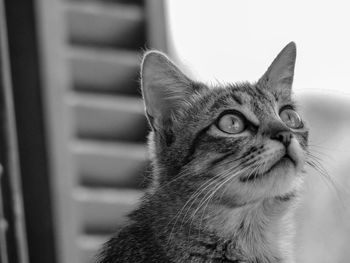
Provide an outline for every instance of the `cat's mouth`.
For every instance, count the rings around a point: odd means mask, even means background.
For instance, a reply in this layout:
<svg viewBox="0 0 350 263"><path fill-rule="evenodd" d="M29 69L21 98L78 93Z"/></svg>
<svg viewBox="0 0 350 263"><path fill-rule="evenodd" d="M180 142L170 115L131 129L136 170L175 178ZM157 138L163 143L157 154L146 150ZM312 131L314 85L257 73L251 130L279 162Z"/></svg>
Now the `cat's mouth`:
<svg viewBox="0 0 350 263"><path fill-rule="evenodd" d="M272 170L279 167L284 167L291 164L294 166L296 166L297 165L295 160L287 153L286 152L283 156L270 166L267 170L263 171L260 171L252 173L247 176L243 176L239 178L241 182L245 182L254 181L262 178L269 175Z"/></svg>

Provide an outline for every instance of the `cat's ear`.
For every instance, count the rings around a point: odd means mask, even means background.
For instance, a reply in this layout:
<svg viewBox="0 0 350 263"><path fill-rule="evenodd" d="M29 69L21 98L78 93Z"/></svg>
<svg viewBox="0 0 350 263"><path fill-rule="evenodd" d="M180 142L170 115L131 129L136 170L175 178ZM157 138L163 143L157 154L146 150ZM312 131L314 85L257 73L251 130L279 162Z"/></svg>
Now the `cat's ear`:
<svg viewBox="0 0 350 263"><path fill-rule="evenodd" d="M290 93L293 81L295 64L296 58L296 46L294 42L290 42L278 55L274 60L266 72L263 76L258 82L263 82L264 86L267 86L267 88L273 89Z"/></svg>
<svg viewBox="0 0 350 263"><path fill-rule="evenodd" d="M156 51L149 51L144 55L141 67L141 87L147 115L149 122L153 129L156 129L172 118L176 116L177 112L186 100L193 92L193 88L191 84L191 80L172 62L163 53Z"/></svg>

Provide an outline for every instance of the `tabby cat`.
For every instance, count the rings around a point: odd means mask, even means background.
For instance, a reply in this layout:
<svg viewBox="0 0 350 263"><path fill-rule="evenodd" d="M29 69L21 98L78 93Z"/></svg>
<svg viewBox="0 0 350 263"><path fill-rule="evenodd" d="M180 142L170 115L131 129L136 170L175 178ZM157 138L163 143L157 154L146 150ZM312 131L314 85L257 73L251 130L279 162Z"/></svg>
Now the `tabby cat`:
<svg viewBox="0 0 350 263"><path fill-rule="evenodd" d="M302 172L306 157L308 136L308 129L297 112L291 93L296 55L296 46L292 41L279 53L266 72L257 82L210 86L191 80L162 53L155 51L145 52L141 68L141 83L146 115L152 130L149 136L149 149L152 162L152 185L143 198L139 207L129 215L129 223L121 229L117 235L107 242L98 257L98 262L103 263L130 262L135 263L147 262L154 263L206 262L287 263L295 262L292 243L293 233L292 216L303 179Z"/></svg>

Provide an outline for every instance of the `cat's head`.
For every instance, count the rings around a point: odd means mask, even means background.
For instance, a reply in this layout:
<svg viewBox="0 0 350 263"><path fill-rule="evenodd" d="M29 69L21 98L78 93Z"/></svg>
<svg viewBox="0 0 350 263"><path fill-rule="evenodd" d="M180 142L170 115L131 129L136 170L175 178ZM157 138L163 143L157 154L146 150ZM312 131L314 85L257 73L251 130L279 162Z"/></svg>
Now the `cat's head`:
<svg viewBox="0 0 350 263"><path fill-rule="evenodd" d="M162 53L155 51L147 52L143 58L141 75L142 89L146 112L152 130L149 140L157 184L160 188L164 186L193 193L199 189L220 193L224 200L235 200L235 202L246 202L268 197L284 196L296 190L302 179L300 173L304 165L308 134L306 126L298 113L291 94L296 54L296 45L292 42L282 50L258 82L210 86L192 80L183 73Z"/></svg>

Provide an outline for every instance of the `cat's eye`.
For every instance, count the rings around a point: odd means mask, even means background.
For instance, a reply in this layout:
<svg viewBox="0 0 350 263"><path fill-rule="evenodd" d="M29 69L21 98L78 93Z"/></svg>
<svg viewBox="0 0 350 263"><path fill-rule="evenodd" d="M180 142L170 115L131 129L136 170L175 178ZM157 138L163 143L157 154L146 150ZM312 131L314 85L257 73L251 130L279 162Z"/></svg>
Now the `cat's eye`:
<svg viewBox="0 0 350 263"><path fill-rule="evenodd" d="M280 112L280 117L283 122L289 127L293 129L298 129L303 127L303 123L301 118L298 113L294 110L289 108L286 108Z"/></svg>
<svg viewBox="0 0 350 263"><path fill-rule="evenodd" d="M238 114L230 113L231 114L226 114L221 117L218 121L217 123L217 127L222 131L229 134L236 134L240 133L245 130L245 123L242 117L241 118Z"/></svg>

